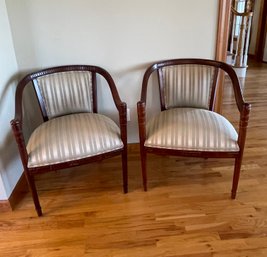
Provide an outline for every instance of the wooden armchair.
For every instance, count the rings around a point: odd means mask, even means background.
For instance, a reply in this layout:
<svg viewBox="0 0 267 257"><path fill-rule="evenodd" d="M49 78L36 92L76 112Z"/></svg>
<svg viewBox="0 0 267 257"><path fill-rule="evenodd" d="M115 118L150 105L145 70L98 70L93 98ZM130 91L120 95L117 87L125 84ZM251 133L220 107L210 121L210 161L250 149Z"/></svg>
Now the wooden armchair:
<svg viewBox="0 0 267 257"><path fill-rule="evenodd" d="M140 142L140 150L144 190L147 191L147 176L146 165L147 153L151 153L163 155L186 156L209 158L235 158L235 164L231 196L233 200L236 196L242 159L250 110L251 108L250 104L244 102L240 86L239 81L233 68L224 63L211 60L199 59L176 59L158 62L151 65L144 74L141 95L141 99L137 104ZM224 72L228 74L232 83L236 102L240 115L239 132L237 133L231 123L224 117L214 111L215 98L219 72ZM146 122L146 105L148 81L153 72L157 73L160 95L161 112Z"/></svg>
<svg viewBox="0 0 267 257"><path fill-rule="evenodd" d="M126 103L121 101L114 82L109 73L100 67L84 65L74 65L49 68L25 76L19 83L16 90L16 96L15 117L11 122L12 129L17 143L25 174L33 199L38 216L42 216L42 212L34 180L34 175L40 173L76 166L100 160L122 154L123 188L125 194L128 190L127 173L127 130ZM40 126L35 129L26 145L22 128L23 124L22 97L25 86L30 84L34 87L44 121ZM119 119L120 127L117 126L114 121L107 117L97 113L97 76L103 76L109 86L114 102L119 113Z"/></svg>

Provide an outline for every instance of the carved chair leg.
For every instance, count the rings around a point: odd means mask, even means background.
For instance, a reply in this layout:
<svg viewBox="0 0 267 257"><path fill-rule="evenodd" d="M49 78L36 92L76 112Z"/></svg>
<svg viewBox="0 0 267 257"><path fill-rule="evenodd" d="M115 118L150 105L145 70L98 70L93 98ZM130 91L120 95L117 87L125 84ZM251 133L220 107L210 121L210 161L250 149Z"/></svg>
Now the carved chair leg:
<svg viewBox="0 0 267 257"><path fill-rule="evenodd" d="M127 146L124 146L124 149L122 153L122 162L123 178L123 189L124 193L128 193L128 168L127 151Z"/></svg>
<svg viewBox="0 0 267 257"><path fill-rule="evenodd" d="M141 163L142 175L143 181L143 185L144 191L147 191L147 172L146 168L147 154L145 150L144 150L142 145L140 151Z"/></svg>
<svg viewBox="0 0 267 257"><path fill-rule="evenodd" d="M31 192L35 207L37 214L39 217L42 216L42 212L38 196L34 180L34 177L30 175L29 175L27 171L25 171L25 175L28 183L29 188Z"/></svg>
<svg viewBox="0 0 267 257"><path fill-rule="evenodd" d="M242 159L242 157L237 157L235 160L235 164L233 180L232 187L231 198L234 199L236 198L236 194L238 186L238 185L240 174Z"/></svg>

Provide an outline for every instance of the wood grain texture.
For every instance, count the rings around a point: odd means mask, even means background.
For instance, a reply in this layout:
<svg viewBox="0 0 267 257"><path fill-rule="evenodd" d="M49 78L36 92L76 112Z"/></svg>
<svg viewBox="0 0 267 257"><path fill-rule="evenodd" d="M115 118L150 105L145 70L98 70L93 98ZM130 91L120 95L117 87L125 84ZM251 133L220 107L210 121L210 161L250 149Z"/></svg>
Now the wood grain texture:
<svg viewBox="0 0 267 257"><path fill-rule="evenodd" d="M29 192L13 212L0 213L0 256L55 257L85 256L96 257L135 257L139 256L160 257L173 257L177 256L190 257L267 257L267 175L266 171L267 161L267 135L266 131L267 121L267 65L257 66L250 63L246 79L243 85L245 99L252 103L252 112L247 137L237 199L231 200L229 194L234 162L230 159L210 159L152 156L148 159L149 191L144 193L142 185L139 151L138 145L128 146L129 169L129 194L121 193L121 159L117 157L100 162L53 173L41 174L36 177L41 200L45 210L43 217L37 218ZM238 127L239 114L234 105L234 94L226 84L224 95L223 113Z"/></svg>

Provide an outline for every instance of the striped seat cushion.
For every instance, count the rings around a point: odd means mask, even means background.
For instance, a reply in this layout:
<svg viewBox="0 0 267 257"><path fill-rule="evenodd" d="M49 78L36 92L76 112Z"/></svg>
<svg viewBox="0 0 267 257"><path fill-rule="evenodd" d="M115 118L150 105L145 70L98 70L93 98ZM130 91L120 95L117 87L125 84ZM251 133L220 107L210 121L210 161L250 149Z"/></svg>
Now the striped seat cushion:
<svg viewBox="0 0 267 257"><path fill-rule="evenodd" d="M55 164L80 159L105 153L114 150L123 148L123 144L121 140L119 127L109 118L100 114L90 113L78 113L59 117L48 121L39 126L33 133L30 138L27 145L27 149L29 157L28 162L28 166L29 168Z"/></svg>
<svg viewBox="0 0 267 257"><path fill-rule="evenodd" d="M150 120L147 125L147 138L145 142L145 146L150 147L181 150L204 151L218 151L222 152L227 151L239 151L239 147L237 141L238 136L236 131L229 121L219 114L204 109L188 108L176 108L168 110L162 112L158 115Z"/></svg>

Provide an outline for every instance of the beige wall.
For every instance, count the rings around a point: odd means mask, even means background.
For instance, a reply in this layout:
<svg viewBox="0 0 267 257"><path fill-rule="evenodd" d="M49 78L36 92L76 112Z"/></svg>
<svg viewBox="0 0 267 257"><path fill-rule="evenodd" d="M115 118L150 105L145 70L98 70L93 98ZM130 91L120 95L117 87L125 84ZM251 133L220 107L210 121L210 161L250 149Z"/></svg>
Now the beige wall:
<svg viewBox="0 0 267 257"><path fill-rule="evenodd" d="M195 57L214 58L217 21L217 1L211 0L196 1L192 0L171 0L165 1L157 0L58 0L8 0L7 5L10 19L18 65L21 70L29 70L43 67L66 64L95 64L106 68L114 78L122 99L126 101L131 111L131 120L129 124L129 142L137 142L136 102L139 98L141 81L145 68L151 62L162 59L181 57ZM112 116L115 110L108 108L110 102L108 93L103 90L105 94L100 109Z"/></svg>
<svg viewBox="0 0 267 257"><path fill-rule="evenodd" d="M26 72L50 66L70 64L92 64L101 66L108 70L114 78L122 99L127 102L131 112L131 120L128 125L129 142L138 142L136 111L136 103L140 97L141 81L145 68L153 61L170 58L191 57L214 58L216 37L218 1L210 0L197 1L193 0L171 0L165 1L157 0L46 0L6 0L7 8L17 62L19 71ZM99 98L101 112L105 113L112 117L116 114L114 106L110 107L111 100L109 92L105 90L104 84L100 82L100 90L103 96ZM151 95L149 110L157 109L158 101ZM1 0L1 5L6 1ZM13 95L9 95L11 100ZM13 101L9 105L13 106Z"/></svg>

